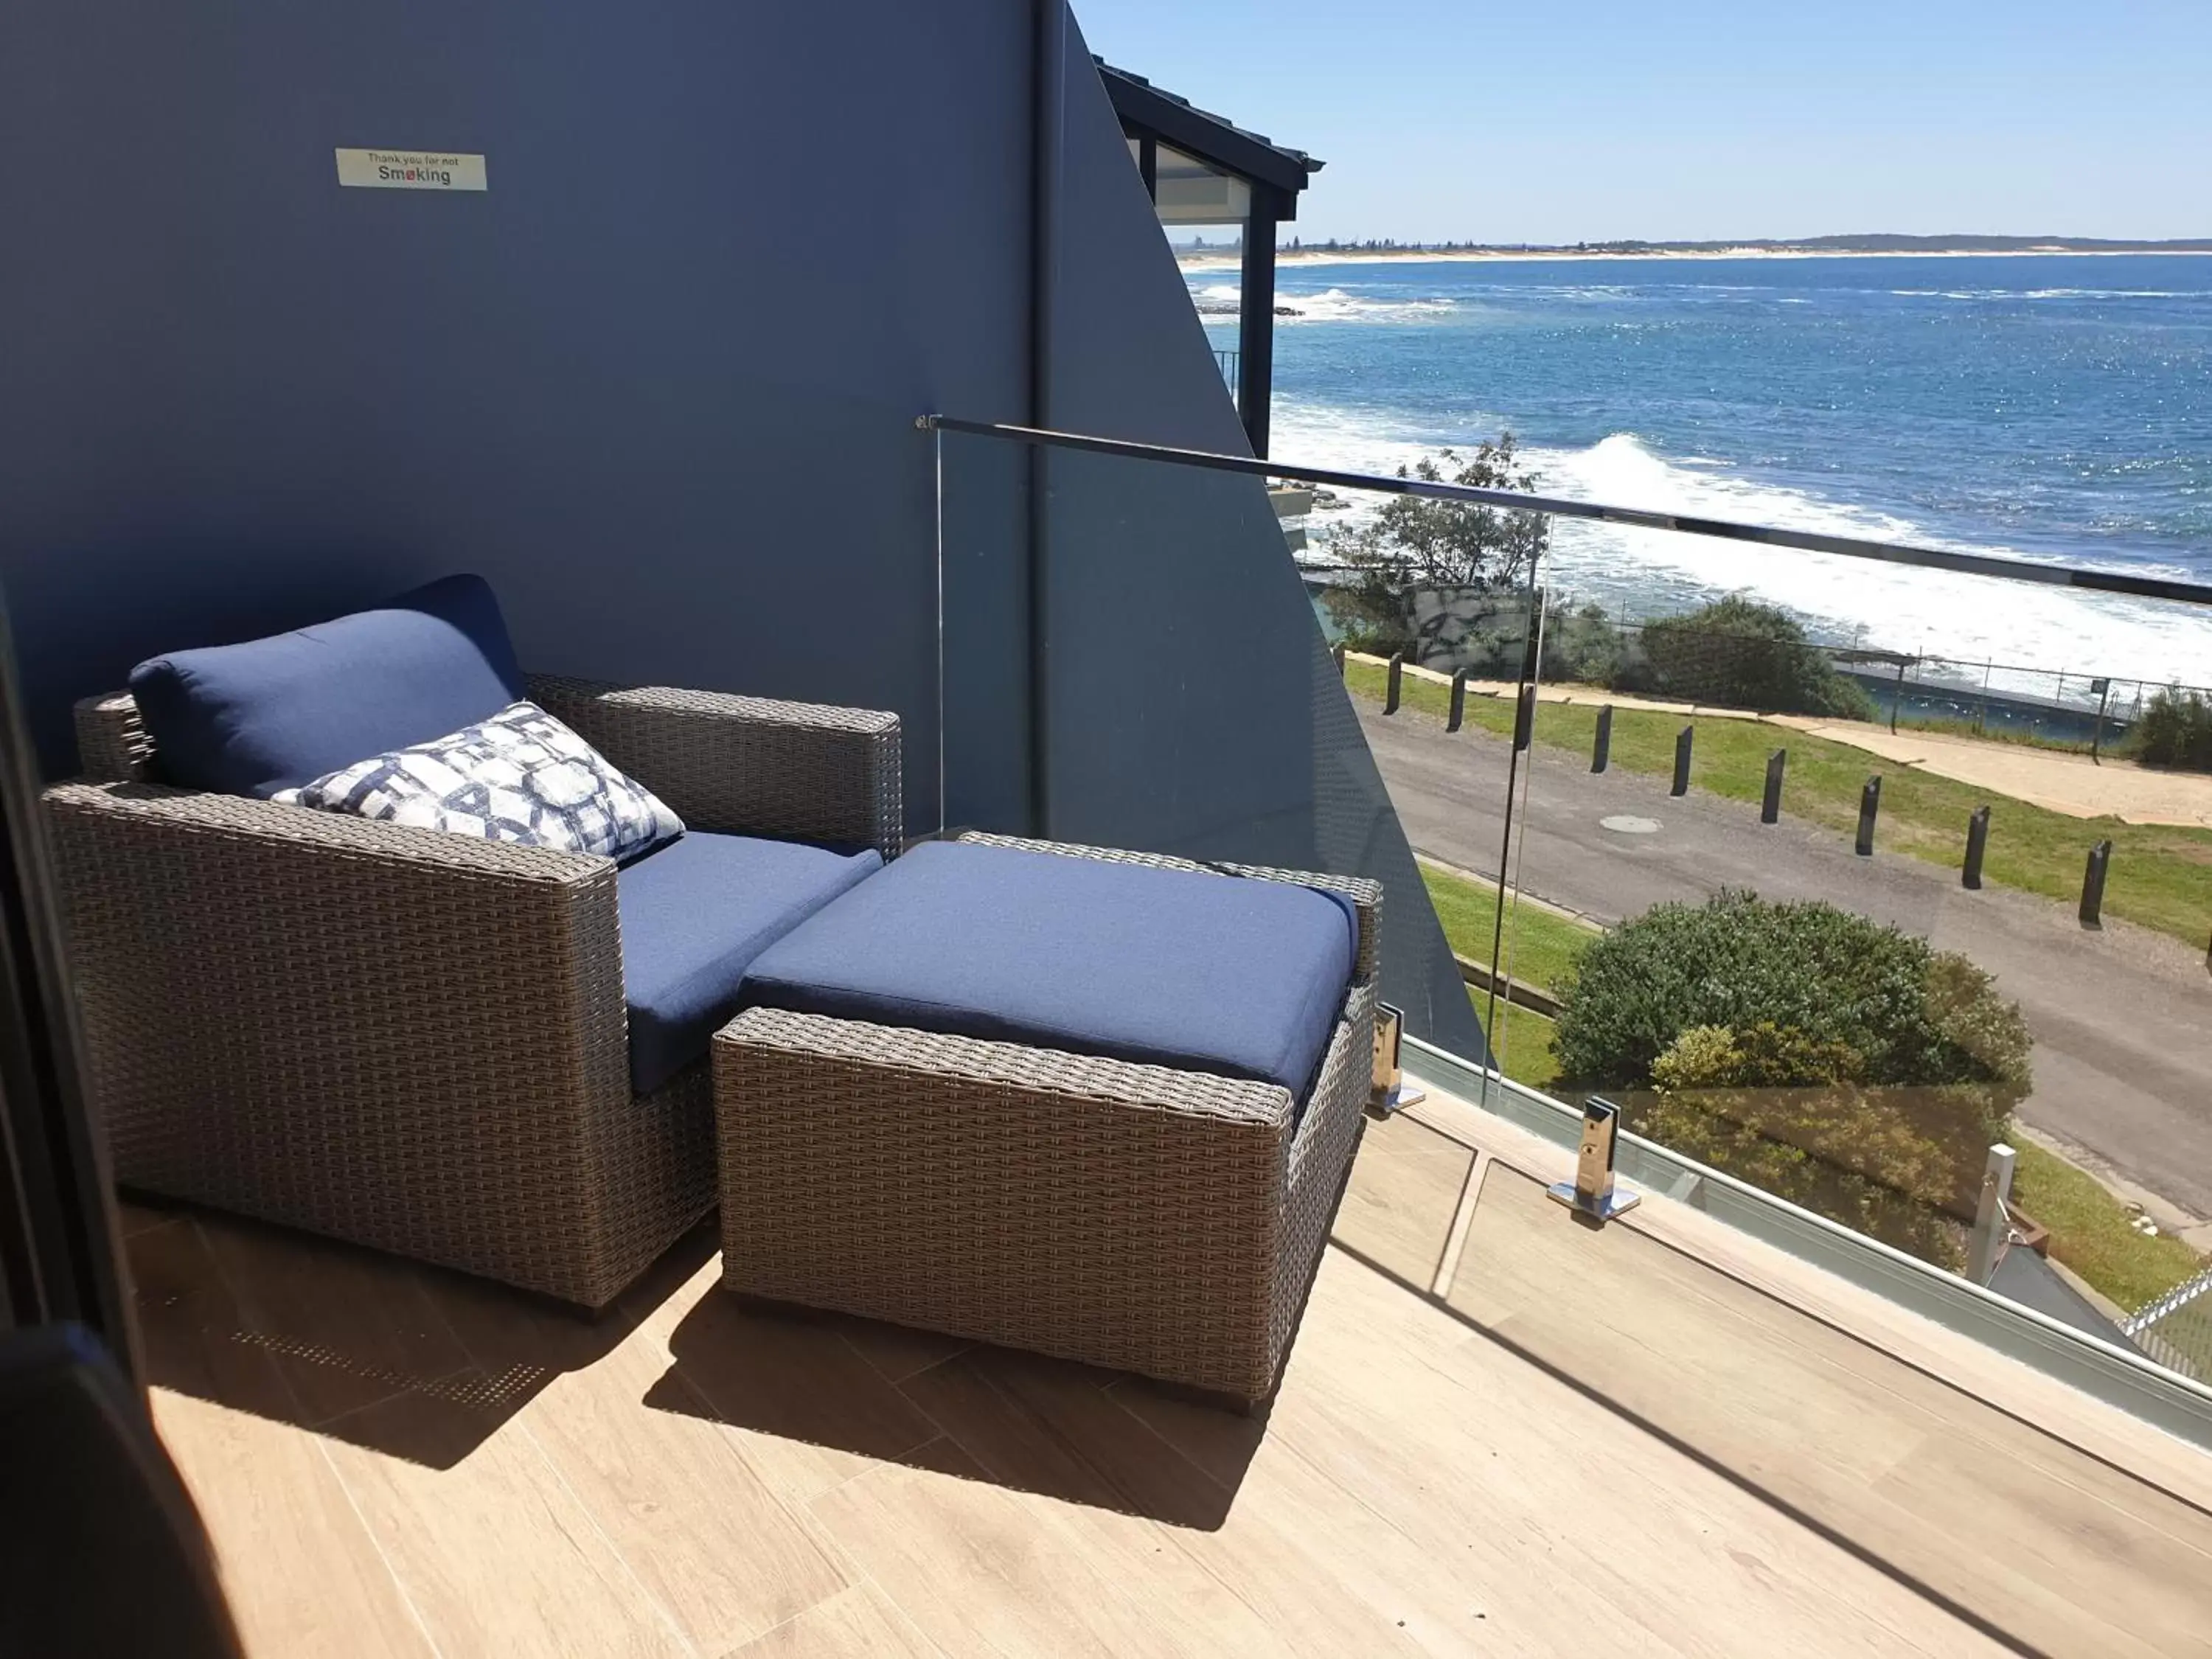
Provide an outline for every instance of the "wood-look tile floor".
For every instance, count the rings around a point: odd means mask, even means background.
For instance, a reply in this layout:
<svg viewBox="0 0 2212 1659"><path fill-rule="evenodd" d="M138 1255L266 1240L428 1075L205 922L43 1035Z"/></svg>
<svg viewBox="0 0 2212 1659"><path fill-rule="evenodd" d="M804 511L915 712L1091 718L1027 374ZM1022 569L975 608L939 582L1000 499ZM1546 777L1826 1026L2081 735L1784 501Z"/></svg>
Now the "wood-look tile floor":
<svg viewBox="0 0 2212 1659"><path fill-rule="evenodd" d="M125 1208L157 1422L200 1504L255 1659L339 1656L1094 1654L2212 1654L2212 1460L1995 1359L1963 1358L1972 1389L1945 1375L1940 1336L1850 1334L1850 1302L1743 1242L1711 1238L1655 1199L1645 1227L1584 1233L1540 1196L1544 1158L1449 1103L1370 1129L1279 1398L1263 1422L1233 1418L1112 1374L858 1321L764 1316L715 1291L711 1237L690 1240L599 1322L459 1276L198 1211Z"/></svg>

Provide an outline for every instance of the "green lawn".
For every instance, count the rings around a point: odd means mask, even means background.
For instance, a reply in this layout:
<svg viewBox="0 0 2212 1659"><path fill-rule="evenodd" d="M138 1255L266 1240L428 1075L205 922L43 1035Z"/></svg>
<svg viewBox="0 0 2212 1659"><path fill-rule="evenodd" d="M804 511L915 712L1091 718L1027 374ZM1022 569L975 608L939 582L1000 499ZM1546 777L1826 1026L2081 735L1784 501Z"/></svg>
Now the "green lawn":
<svg viewBox="0 0 2212 1659"><path fill-rule="evenodd" d="M1561 982L1566 969L1600 933L1599 929L1527 903L1508 906L1504 947L1516 981L1547 989ZM1490 961L1497 923L1497 889L1423 865L1422 875L1450 946L1458 954L1487 964ZM1529 1087L1549 1091L1559 1076L1553 1045L1556 1028L1551 1019L1499 999L1499 1029L1492 1042L1506 1076ZM1486 1018L1491 1001L1489 993L1470 988L1469 995L1479 1021Z"/></svg>
<svg viewBox="0 0 2212 1659"><path fill-rule="evenodd" d="M1555 1026L1552 1021L1525 1008L1499 1000L1499 1031L1492 1046L1501 1063L1499 1067L1508 1078L1529 1088L1549 1092L1556 1086L1559 1073L1553 1049ZM1469 994L1479 1021L1485 1018L1489 1006L1488 994L1470 988Z"/></svg>
<svg viewBox="0 0 2212 1659"><path fill-rule="evenodd" d="M2014 1206L2051 1231L2051 1254L2124 1310L2132 1312L2203 1270L2206 1261L2179 1239L2165 1236L2149 1238L2132 1230L2130 1212L2090 1174L2025 1139L2016 1141Z"/></svg>
<svg viewBox="0 0 2212 1659"><path fill-rule="evenodd" d="M1527 902L1509 905L1502 962L1517 981L1547 989L1562 983L1567 969L1600 933L1596 928ZM1428 892L1454 951L1486 965L1490 964L1497 921L1497 889L1486 884L1468 880L1424 864L1420 868Z"/></svg>
<svg viewBox="0 0 2212 1659"><path fill-rule="evenodd" d="M2127 825L2112 819L2079 820L1912 769L1896 766L1863 750L1748 720L1711 717L1698 721L1691 780L1695 787L1734 799L1754 803L1761 798L1767 757L1778 746L1790 750L1784 807L1792 815L1849 835L1856 825L1861 787L1868 776L1880 771L1884 778L1877 848L1955 868L1960 860L1967 818L1975 806L1993 806L1985 872L1987 880L2069 903L2078 901L2086 856L2095 839L2110 838L2114 845L2105 902L2107 912L2203 946L2212 935L2212 830ZM1612 764L1644 774L1668 775L1682 716L1624 708L1614 713ZM1541 703L1534 721L1537 741L1589 755L1598 711L1594 704ZM1515 709L1508 699L1469 696L1467 722L1495 733L1510 732ZM1405 707L1442 716L1449 708L1448 688L1408 675L1402 681ZM1382 695L1386 672L1379 665L1348 661L1346 680L1353 692L1375 701Z"/></svg>

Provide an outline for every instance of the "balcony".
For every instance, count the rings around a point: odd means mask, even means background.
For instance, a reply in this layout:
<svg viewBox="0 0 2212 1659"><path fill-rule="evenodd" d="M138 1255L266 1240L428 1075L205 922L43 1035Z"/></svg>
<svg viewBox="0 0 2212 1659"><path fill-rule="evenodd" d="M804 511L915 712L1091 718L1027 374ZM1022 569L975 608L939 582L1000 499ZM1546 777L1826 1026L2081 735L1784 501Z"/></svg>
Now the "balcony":
<svg viewBox="0 0 2212 1659"><path fill-rule="evenodd" d="M483 1279L137 1193L125 1206L126 1249L157 1425L202 1509L250 1652L911 1652L1548 1650L1595 1636L1634 1650L2188 1653L2212 1622L2212 1398L2172 1316L2188 1310L2185 1238L2112 1264L2091 1220L2040 1209L2061 1170L2091 1178L2029 1126L2105 1127L2063 1083L2085 989L2026 964L2118 944L2134 1042L2201 1042L2131 922L2163 890L2118 886L2112 920L2039 900L2017 802L1997 817L1987 887L1907 854L1925 815L1911 787L2002 782L1924 755L1851 827L1835 821L1824 744L1891 765L1902 726L1844 708L1801 720L1730 702L1731 677L1804 673L1831 692L1844 659L1788 636L1617 624L1557 601L1531 521L1599 522L1616 510L1447 481L1396 480L946 420L921 422L939 477L939 752L907 745L950 836L990 804L985 679L1007 667L997 543L1026 453L1063 599L1141 608L1224 546L1249 559L1223 593L1270 610L1208 706L1160 647L1133 683L1108 611L1080 638L1044 617L1033 809L1043 824L1120 835L1133 775L1179 743L1238 773L1236 790L1149 793L1191 820L1152 832L1155 851L1245 864L1322 856L1383 882L1382 985L1413 1024L1404 1099L1367 1122L1278 1392L1248 1416L1141 1376L839 1313L767 1310L720 1291L719 1237L694 1231L595 1318ZM1487 533L1528 556L1515 579L1409 611L1417 650L1329 653L1308 620L1339 570L1358 570L1396 501L1480 506ZM1680 1032L1636 1075L1574 1070L1604 977L1586 965L1654 915L1702 927L1687 991L1656 957L1632 988L1741 1002L1735 1026L1701 1021L1770 1074L1682 1077ZM1848 985L1861 950L1892 965L1852 1000L1893 1009L1959 1069L1924 1078L1877 1073L1750 949L1778 922L1741 899L1698 904L1709 859L1728 879L1802 897L1851 940L1820 977ZM1638 1205L1605 1226L1559 1205L1591 1086L1620 1108L1620 1174ZM1268 483L1300 479L1338 505L1303 574L1284 547ZM1790 1051L1754 999L1780 994L1838 1069L1818 1079L1773 1073ZM1765 800L1733 799L1730 768L1772 741L1799 757L1768 763ZM1987 985L1930 957L1928 936L1996 964ZM1911 550L1799 549L1781 532L1781 557L1919 558ZM1096 670L1121 692L1069 712L1064 692ZM1978 595L2041 578L1994 568L1959 573ZM2183 1193L2212 1165L2176 1155L2166 1189ZM2060 1056L2056 1089L2004 1045ZM2124 594L2193 617L2194 595Z"/></svg>
<svg viewBox="0 0 2212 1659"><path fill-rule="evenodd" d="M2139 754L2158 720L2201 720L2212 589L2160 577L1728 522L1653 501L1543 495L1508 457L1460 455L1395 477L1268 456L1275 226L1312 162L1095 64L1059 6L713 9L641 27L611 9L569 9L542 51L516 55L486 16L449 53L343 12L124 30L50 8L1 106L34 126L46 164L12 200L30 257L0 278L25 331L9 392L11 509L0 632L7 1029L42 1043L0 1097L0 1273L12 1318L30 1306L9 1192L82 1292L35 1311L97 1325L129 1367L210 1534L253 1655L1563 1652L2200 1654L2212 1628L2212 780ZM1200 1068L1195 1109L1126 1073L1175 1071L1075 1037L1052 1047L1072 1070L1121 1066L1119 1096L1058 1095L1001 1069L854 1129L817 1054L786 1065L778 1109L831 1124L887 1176L867 1249L933 1290L988 1260L1066 1324L1217 1325L1289 1343L1229 1411L1136 1370L834 1312L781 1312L719 1290L726 1237L698 1228L722 1177L712 1062L639 1083L629 969L645 957L611 853L296 811L255 787L185 787L116 696L134 662L295 629L465 569L509 605L529 690L717 836L854 872L836 903L973 832L1181 869L1183 877L1310 873L1348 955L1317 1001L1308 1092L1273 1082L1253 1187L1317 1167L1295 1149L1330 1079L1328 1177L1250 1234L1315 1287L1303 1309L1226 1251L1158 1249L1101 1297L1060 1296L1046 1255L1086 1228L1117 1267L1115 1228L1170 1190L1178 1216L1235 1231L1217 1170L1155 1129L1170 1109L1205 1121L1213 1085L1263 1085ZM1194 313L1162 224L1237 223L1243 268L1235 349ZM329 143L465 144L444 198L377 194ZM814 1207L723 1206L838 1267L821 1218L842 1199L836 1156L809 1165ZM1618 1177L1637 1206L1600 1224L1555 1192L1617 1130ZM1360 1115L1377 1000L1403 1017L1408 1089ZM1167 1000L1224 1024L1270 964L1263 946ZM1898 637L1824 631L1824 596L1887 580ZM951 1175L1016 1192L1030 1232L943 1197ZM1079 1161L1053 1117L1103 1103L1122 1139ZM422 131L302 133L305 114L384 111ZM193 197L136 157L204 137ZM1668 560L1686 537L1732 559L1724 596ZM37 826L76 813L66 880L40 869ZM595 109L623 143L581 143L570 116ZM916 1126L973 1144L914 1163ZM122 1272L102 1255L119 1163ZM690 897L762 890L727 872Z"/></svg>
<svg viewBox="0 0 2212 1659"><path fill-rule="evenodd" d="M2101 1177L2076 1139L2112 1130L2065 1070L2132 1044L2188 1053L2193 992L2134 931L2172 891L2108 876L2152 863L2165 845L2105 823L2077 908L2036 892L2047 836L2010 796L1960 873L1925 848L1931 813L2040 765L2039 797L2098 810L2099 757L1895 753L1916 732L1837 687L1854 657L1744 621L1616 623L1547 586L1561 525L1766 540L1778 556L1934 565L1946 557L1540 497L1480 482L1376 477L947 419L921 421L938 486L935 753L884 717L536 679L532 691L611 743L641 739L707 811L761 805L705 726L841 733L840 830L811 796L769 792L798 839L898 841L900 766L939 822L905 824L905 856L989 817L1204 866L1293 866L1382 885L1380 985L1407 1017L1408 1089L1368 1119L1278 1390L1244 1416L1144 1376L842 1313L767 1310L720 1291L726 1234L692 1231L594 1317L492 1281L131 1190L122 1214L153 1415L204 1514L250 1652L656 1652L1547 1650L1595 1636L1632 1650L2187 1653L2212 1621L2212 1393L2195 1370L2188 1231L2115 1255L2094 1214L2044 1205ZM468 1157L447 1115L362 1149L347 1107L314 1116L280 1079L249 1139L307 1148L300 1172L258 1163L238 1203L337 1233L368 1224L328 1196L329 1171ZM190 1038L187 1074L258 1064L175 985L167 933L87 973L96 1055L128 1074L133 1029ZM1510 579L1411 595L1365 578L1424 530L1400 505L1440 503L1512 562ZM148 1121L189 1095L170 1078L109 1120L141 1185L198 1195L189 1140ZM84 963L118 915L188 912L189 860L145 902L115 845L104 888L72 875ZM1612 1133L1636 1207L1607 1223L1557 1203L1586 1124ZM1008 628L1006 524L1018 506L1038 515L1025 554L1054 578L1032 631ZM2183 1099L2151 1100L2170 1194L2206 1178ZM1028 800L1004 799L1008 670L1030 674ZM110 698L86 711L86 763L142 767L148 750ZM1269 483L1304 482L1322 534L1304 565L1285 547ZM224 889L252 951L291 951L285 906ZM1843 823L1831 750L1899 769ZM1729 689L1796 676L1838 706L1792 716ZM1322 621L1407 624L1390 656L1323 646ZM1974 604L2047 575L1950 559ZM378 1001L375 941L334 975L346 1004ZM2183 585L2112 582L2117 598L2197 618ZM201 796L138 777L115 799L182 814ZM953 1269L1006 1222L958 1203ZM2100 1050L2068 1024L2100 994L2125 1000ZM1132 653L1128 623L1166 595L1178 625ZM1690 929L1689 943L1601 968L1650 927ZM119 958L135 1001L171 1009L136 1029L112 1018ZM448 1193L426 1255L472 1247ZM1591 1035L1612 1021L1650 1049L1627 1066ZM2112 950L2101 990L2050 963ZM360 823L346 879L376 884ZM1737 773L1773 742L1755 805ZM943 1169L914 1164L910 1215ZM222 1099L196 1121L239 1140ZM248 949L203 927L190 951ZM398 1088L416 1113L455 1103Z"/></svg>
<svg viewBox="0 0 2212 1659"><path fill-rule="evenodd" d="M1569 1168L1564 1150L1433 1087L1426 1101L1368 1130L1279 1397L1262 1419L1238 1419L1129 1378L862 1321L753 1316L715 1292L709 1238L677 1251L597 1324L477 1281L201 1212L132 1208L127 1224L158 1423L206 1516L251 1654L650 1652L654 1654L1548 1651L1595 1638L1631 1651L2189 1653L2212 1624L2212 1458L1962 1336L1658 1194L1601 1234L1579 1227L1540 1190Z"/></svg>

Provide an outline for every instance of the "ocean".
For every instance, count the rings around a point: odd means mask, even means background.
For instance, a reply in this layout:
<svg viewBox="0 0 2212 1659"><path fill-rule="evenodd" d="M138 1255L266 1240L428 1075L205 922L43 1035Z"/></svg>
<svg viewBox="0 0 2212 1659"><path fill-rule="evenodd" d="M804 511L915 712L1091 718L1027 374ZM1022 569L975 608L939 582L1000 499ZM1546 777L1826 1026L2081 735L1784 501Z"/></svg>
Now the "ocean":
<svg viewBox="0 0 2212 1659"><path fill-rule="evenodd" d="M1510 428L1548 492L1621 505L2212 582L2212 256L2072 256L1516 260L1291 264L1279 269L1276 354L1273 454L1282 461L1382 471L1444 446L1468 448ZM1547 581L1629 617L1675 611L1727 592L1747 592L1791 610L1817 638L1951 659L2141 680L2212 684L2212 618L2197 609L1645 532L1559 522ZM1203 311L1235 301L1236 273L1192 270L1188 277ZM1234 346L1233 319L1208 320L1216 346Z"/></svg>

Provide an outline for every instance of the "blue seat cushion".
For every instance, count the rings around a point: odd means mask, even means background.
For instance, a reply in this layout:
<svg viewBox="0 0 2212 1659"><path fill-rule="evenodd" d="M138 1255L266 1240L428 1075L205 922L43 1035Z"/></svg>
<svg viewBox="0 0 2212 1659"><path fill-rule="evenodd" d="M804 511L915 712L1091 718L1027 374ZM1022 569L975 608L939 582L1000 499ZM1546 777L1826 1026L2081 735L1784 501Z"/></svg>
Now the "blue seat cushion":
<svg viewBox="0 0 2212 1659"><path fill-rule="evenodd" d="M456 574L413 590L374 608L295 631L236 644L179 651L139 664L129 684L167 781L182 787L265 798L377 755L435 739L481 721L526 696L523 679L496 599L482 577Z"/></svg>
<svg viewBox="0 0 2212 1659"><path fill-rule="evenodd" d="M707 1053L713 1033L738 1011L741 981L757 955L806 918L883 866L873 848L848 855L799 843L692 831L619 870L617 889L632 1086L640 1094L653 1092Z"/></svg>
<svg viewBox="0 0 2212 1659"><path fill-rule="evenodd" d="M933 842L919 847L759 954L745 978L744 1003L995 1040L1279 1084L1303 1101L1328 1045L1355 965L1357 913L1338 896L1291 884L984 846Z"/></svg>

